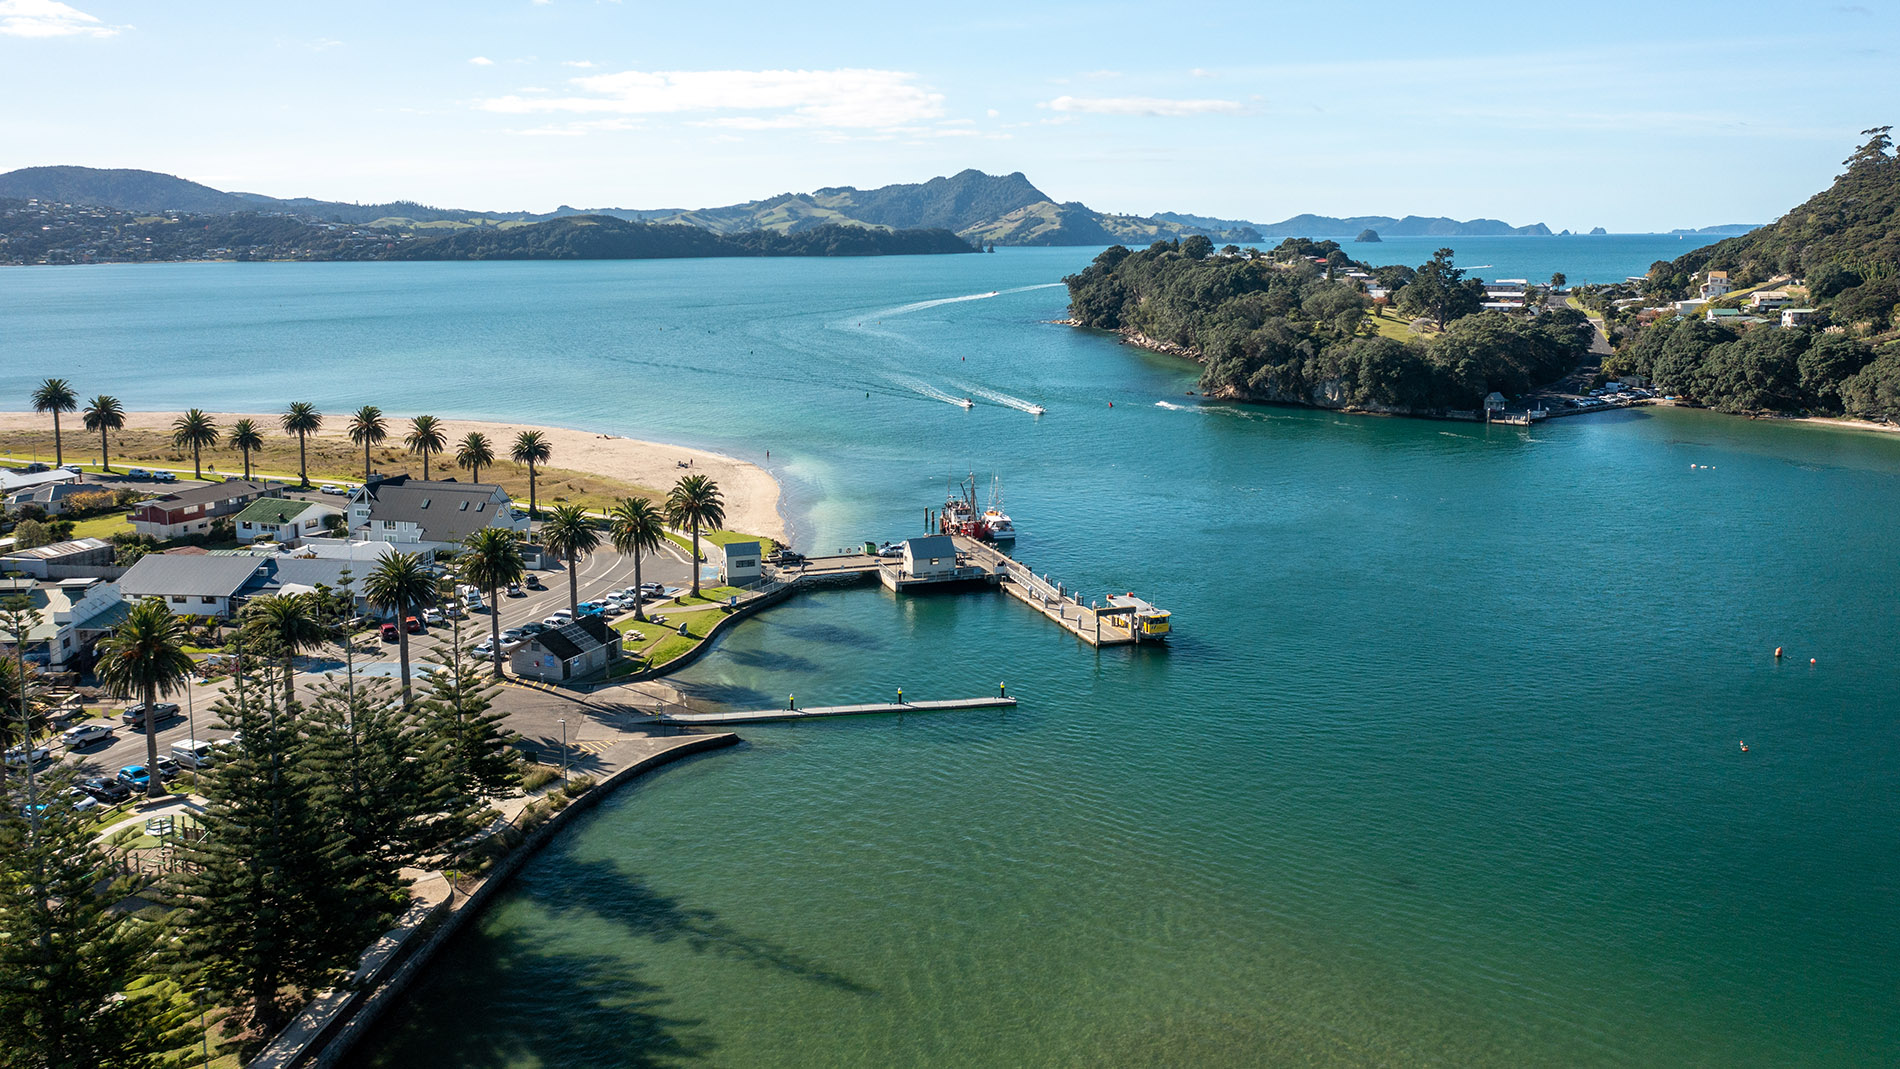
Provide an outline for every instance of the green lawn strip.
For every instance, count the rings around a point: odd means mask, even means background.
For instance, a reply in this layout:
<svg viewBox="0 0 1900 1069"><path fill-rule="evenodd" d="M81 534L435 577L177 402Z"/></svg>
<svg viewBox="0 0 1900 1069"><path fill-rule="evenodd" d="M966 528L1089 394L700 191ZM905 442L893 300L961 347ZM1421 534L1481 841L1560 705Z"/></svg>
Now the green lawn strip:
<svg viewBox="0 0 1900 1069"><path fill-rule="evenodd" d="M729 597L744 596L747 592L740 588L729 586L702 586L701 595L696 598L689 592L683 593L673 600L678 607L713 604L725 604Z"/></svg>
<svg viewBox="0 0 1900 1069"><path fill-rule="evenodd" d="M645 657L651 666L663 665L698 645L720 621L726 618L724 613L702 611L682 614L665 624L641 623L629 618L612 625L628 637L623 647L629 655ZM643 641L626 633L638 628L646 637ZM677 632L682 623L689 632L684 637Z"/></svg>
<svg viewBox="0 0 1900 1069"><path fill-rule="evenodd" d="M114 512L74 521L73 539L89 538L110 539L113 535L122 532L131 533L133 530L125 512Z"/></svg>
<svg viewBox="0 0 1900 1069"><path fill-rule="evenodd" d="M759 542L762 555L770 555L777 547L777 543L771 538L720 529L700 531L701 551L710 559L712 555L706 549L707 545L722 546L732 542L753 541ZM681 535L668 531L665 536L676 545L690 554L692 550L691 534Z"/></svg>

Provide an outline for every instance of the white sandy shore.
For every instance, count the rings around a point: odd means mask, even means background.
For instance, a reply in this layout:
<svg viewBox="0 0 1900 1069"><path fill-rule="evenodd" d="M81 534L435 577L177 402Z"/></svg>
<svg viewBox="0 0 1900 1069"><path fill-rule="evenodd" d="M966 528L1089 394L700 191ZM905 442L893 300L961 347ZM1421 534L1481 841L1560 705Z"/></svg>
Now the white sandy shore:
<svg viewBox="0 0 1900 1069"><path fill-rule="evenodd" d="M690 473L707 475L720 486L725 503L727 529L787 541L785 526L779 511L780 488L768 472L754 464L704 450L549 426L442 418L442 423L451 443L472 430L486 434L504 458L509 445L521 431L538 430L548 439L553 451L548 467L563 468L664 491L689 470L679 464L690 461ZM168 431L178 412L127 412L126 430ZM31 412L0 412L0 430L50 430L50 416ZM214 417L222 427L240 418L251 418L273 435L280 434L277 413L215 413ZM317 437L343 439L346 414L330 413ZM392 428L390 444L399 443L407 416L386 412ZM62 425L78 432L73 441L84 442L86 437L75 414L62 420Z"/></svg>

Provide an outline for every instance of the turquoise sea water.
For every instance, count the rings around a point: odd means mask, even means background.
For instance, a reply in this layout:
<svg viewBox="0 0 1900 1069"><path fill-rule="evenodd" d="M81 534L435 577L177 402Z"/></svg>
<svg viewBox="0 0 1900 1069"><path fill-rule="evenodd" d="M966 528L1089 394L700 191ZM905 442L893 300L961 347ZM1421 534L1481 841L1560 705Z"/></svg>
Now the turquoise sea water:
<svg viewBox="0 0 1900 1069"><path fill-rule="evenodd" d="M1085 263L1089 250L1011 250L994 256L861 261L419 265L228 265L0 273L1 396L57 368L83 393L109 388L133 407L260 408L289 400L528 419L704 444L771 461L806 549L911 533L951 473L1001 474L1023 536L1017 556L1089 593L1134 589L1175 611L1181 633L1168 649L1089 651L1005 597L906 598L861 589L800 598L748 624L682 678L704 701L738 703L977 695L1008 679L1018 710L746 728L747 747L693 760L622 792L543 853L362 1057L373 1066L1172 1064L1890 1064L1900 1057L1900 946L1895 659L1900 440L1675 411L1603 415L1507 429L1196 403L1191 367L1060 326L1062 290L1034 289ZM1509 274L1586 273L1555 255ZM1047 405L1038 420L979 390ZM930 395L977 396L968 413Z"/></svg>

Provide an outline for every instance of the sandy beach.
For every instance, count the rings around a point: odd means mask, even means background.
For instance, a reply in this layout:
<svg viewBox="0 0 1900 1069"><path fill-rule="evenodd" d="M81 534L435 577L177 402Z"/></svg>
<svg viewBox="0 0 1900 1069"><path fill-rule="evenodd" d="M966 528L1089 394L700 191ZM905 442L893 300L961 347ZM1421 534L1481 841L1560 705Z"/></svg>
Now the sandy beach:
<svg viewBox="0 0 1900 1069"><path fill-rule="evenodd" d="M473 430L487 434L497 453L505 457L509 445L521 431L540 430L553 448L548 466L592 474L602 478L664 490L686 473L709 475L720 487L726 506L726 529L787 541L785 525L779 511L780 488L768 472L754 464L704 450L549 426L442 418L441 422L451 444ZM64 415L61 422L69 457L84 459L96 455L96 439L84 430L78 412ZM51 416L33 412L0 412L0 432L23 430L51 431ZM126 412L126 431L168 431L178 412ZM278 413L213 413L222 428L241 418L251 418L272 437L282 437ZM345 440L346 413L326 413L325 426L314 438ZM400 439L407 430L407 415L385 413L391 427L388 446L400 448ZM436 473L456 475L451 462L446 472L438 459ZM419 461L413 471L420 475Z"/></svg>

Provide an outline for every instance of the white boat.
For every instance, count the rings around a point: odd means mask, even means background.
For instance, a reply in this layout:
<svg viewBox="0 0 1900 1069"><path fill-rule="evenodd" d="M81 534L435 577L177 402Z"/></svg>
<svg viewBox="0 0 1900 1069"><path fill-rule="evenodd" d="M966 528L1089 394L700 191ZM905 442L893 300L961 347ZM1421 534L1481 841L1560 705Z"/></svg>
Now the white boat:
<svg viewBox="0 0 1900 1069"><path fill-rule="evenodd" d="M973 401L968 397L955 401L959 406L967 410L973 409L974 405Z"/></svg>
<svg viewBox="0 0 1900 1069"><path fill-rule="evenodd" d="M1038 404L1032 404L1028 410L1033 415L1040 416L1046 413L1046 408Z"/></svg>
<svg viewBox="0 0 1900 1069"><path fill-rule="evenodd" d="M988 529L990 539L995 542L1013 542L1018 535L1010 516L1004 511L999 480L993 477L991 500L982 517L983 523Z"/></svg>

